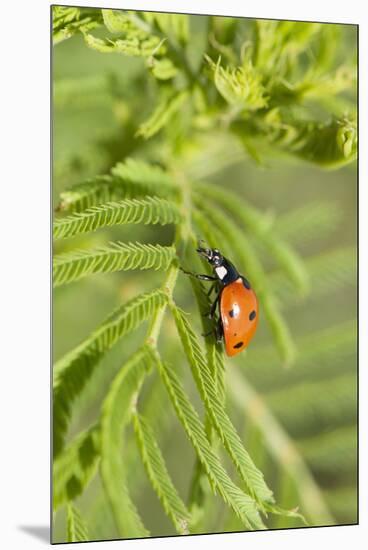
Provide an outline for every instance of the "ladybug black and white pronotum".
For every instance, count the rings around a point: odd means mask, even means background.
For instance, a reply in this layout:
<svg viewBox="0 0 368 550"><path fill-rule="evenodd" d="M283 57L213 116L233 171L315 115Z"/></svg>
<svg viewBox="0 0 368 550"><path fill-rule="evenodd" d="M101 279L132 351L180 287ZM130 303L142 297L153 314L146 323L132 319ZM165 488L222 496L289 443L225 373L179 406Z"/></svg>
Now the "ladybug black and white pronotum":
<svg viewBox="0 0 368 550"><path fill-rule="evenodd" d="M258 320L258 303L256 295L247 279L238 273L234 265L222 255L218 249L206 248L200 246L196 249L200 256L206 259L214 270L214 276L203 274L195 274L182 270L187 274L202 280L214 282L210 292L216 287L217 295L211 307L209 316L214 319L217 303L219 307L219 318L216 325L216 335L217 341L224 339L226 354L232 357L246 348L256 331Z"/></svg>

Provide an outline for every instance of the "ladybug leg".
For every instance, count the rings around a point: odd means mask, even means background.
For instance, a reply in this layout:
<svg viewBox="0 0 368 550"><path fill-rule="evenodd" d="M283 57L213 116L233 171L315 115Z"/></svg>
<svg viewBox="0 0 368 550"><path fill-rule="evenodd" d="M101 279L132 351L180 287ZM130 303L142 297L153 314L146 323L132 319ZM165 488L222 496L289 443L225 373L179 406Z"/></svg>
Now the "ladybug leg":
<svg viewBox="0 0 368 550"><path fill-rule="evenodd" d="M209 298L212 292L215 288L216 287L216 283L213 283L210 287L207 293L206 294Z"/></svg>
<svg viewBox="0 0 368 550"><path fill-rule="evenodd" d="M216 325L215 334L216 342L219 343L222 341L223 337L223 326L221 317L220 317Z"/></svg>
<svg viewBox="0 0 368 550"><path fill-rule="evenodd" d="M209 314L209 316L212 320L215 314L216 308L219 300L220 294L218 294L215 299L211 306Z"/></svg>
<svg viewBox="0 0 368 550"><path fill-rule="evenodd" d="M221 316L216 323L215 327L210 331L202 334L203 337L214 336L216 341L216 343L220 343L222 341L223 337L223 326Z"/></svg>
<svg viewBox="0 0 368 550"><path fill-rule="evenodd" d="M215 314L216 308L217 305L219 300L220 294L218 293L208 312L208 313L203 314L204 317L209 317L207 318L213 319Z"/></svg>
<svg viewBox="0 0 368 550"><path fill-rule="evenodd" d="M180 268L183 273L201 280L208 281L217 281L217 278L206 274L198 274L192 273L187 271L182 268Z"/></svg>
<svg viewBox="0 0 368 550"><path fill-rule="evenodd" d="M221 316L216 323L215 327L210 331L202 334L203 337L214 336L216 341L216 343L220 343L222 341L223 337L223 326Z"/></svg>

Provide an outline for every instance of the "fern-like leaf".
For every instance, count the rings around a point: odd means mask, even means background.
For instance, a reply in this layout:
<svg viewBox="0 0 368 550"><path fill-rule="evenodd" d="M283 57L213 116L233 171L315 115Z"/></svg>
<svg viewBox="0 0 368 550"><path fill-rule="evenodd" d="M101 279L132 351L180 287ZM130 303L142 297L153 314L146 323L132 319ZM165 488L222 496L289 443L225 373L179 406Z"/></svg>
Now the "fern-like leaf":
<svg viewBox="0 0 368 550"><path fill-rule="evenodd" d="M253 25L255 33L253 57L255 65L264 73L280 76L285 75L290 68L290 64L305 50L307 45L312 37L320 32L322 25L317 23L286 21L264 20L255 20Z"/></svg>
<svg viewBox="0 0 368 550"><path fill-rule="evenodd" d="M223 348L221 344L213 341L209 337L205 338L206 356L208 365L217 395L221 402L225 403L226 394L225 387L225 369ZM213 320L208 318L208 313L212 304L208 292L203 285L198 279L191 278L191 282L201 315L203 333L209 333L213 328Z"/></svg>
<svg viewBox="0 0 368 550"><path fill-rule="evenodd" d="M118 531L120 536L128 538L135 537L149 536L149 533L145 527L130 497L127 485L127 474L124 463L122 433L131 419L134 410L138 391L148 370L150 355L143 349L137 352L121 369L113 381L103 404L101 416L101 473L105 489L108 496Z"/></svg>
<svg viewBox="0 0 368 550"><path fill-rule="evenodd" d="M82 213L77 213L72 216L58 219L54 222L53 233L54 239L65 238L96 230L103 227L128 224L159 224L164 225L174 223L178 223L181 219L179 211L175 204L166 200L155 197L147 197L140 199L128 199L117 202L111 202L93 207Z"/></svg>
<svg viewBox="0 0 368 550"><path fill-rule="evenodd" d="M206 410L212 421L223 443L247 487L248 492L262 506L264 502L273 502L273 498L272 493L265 483L262 473L257 469L249 455L245 449L235 428L227 415L223 406L216 393L213 383L212 376L198 340L185 315L175 305L171 304L171 308L181 340L185 352L192 370L193 376L205 405Z"/></svg>
<svg viewBox="0 0 368 550"><path fill-rule="evenodd" d="M125 10L101 9L104 23L108 31L112 33L136 33L138 30L136 26L133 22L131 18L131 13Z"/></svg>
<svg viewBox="0 0 368 550"><path fill-rule="evenodd" d="M120 177L123 181L142 188L145 189L147 194L160 194L160 191L166 195L177 191L177 187L172 177L164 170L160 166L137 159L128 158L123 162L117 163L115 167L112 168L112 174L115 176Z"/></svg>
<svg viewBox="0 0 368 550"><path fill-rule="evenodd" d="M163 506L166 513L174 523L176 529L179 534L188 534L188 526L190 519L189 513L179 495L172 481L168 471L163 457L152 430L148 423L141 415L135 414L133 417L134 427L141 456L143 462L148 476L155 491Z"/></svg>
<svg viewBox="0 0 368 550"><path fill-rule="evenodd" d="M61 451L65 434L69 425L72 403L82 392L97 365L105 353L122 337L134 330L143 322L151 317L155 311L166 303L166 296L161 292L156 290L150 293L144 294L119 307L82 343L57 362L54 368L53 386L54 390L53 411L53 443L55 456Z"/></svg>
<svg viewBox="0 0 368 550"><path fill-rule="evenodd" d="M275 108L270 110L263 118L251 121L238 120L233 123L232 129L246 145L249 138L259 143L268 144L268 149L276 149L287 154L292 155L326 168L336 168L350 163L357 159L357 128L355 116L340 118L333 118L328 122L318 122L295 119L283 116L279 109Z"/></svg>
<svg viewBox="0 0 368 550"><path fill-rule="evenodd" d="M181 92L176 92L168 98L164 97L158 105L148 120L141 124L138 130L137 135L147 139L151 137L161 130L181 107L188 97L188 91L183 91Z"/></svg>
<svg viewBox="0 0 368 550"><path fill-rule="evenodd" d="M230 68L223 68L220 64L220 58L216 64L207 56L205 57L211 68L215 85L219 93L226 101L230 105L246 111L254 111L266 107L268 102L266 90L262 83L262 76L253 66L249 59L242 67Z"/></svg>
<svg viewBox="0 0 368 550"><path fill-rule="evenodd" d="M165 247L160 245L156 245L136 243L128 243L116 242L108 246L90 250L75 251L54 256L53 275L54 287L69 283L90 275L98 273L109 273L118 271L138 269L142 270L151 269L159 270L160 269L166 270L174 259L176 254L174 247Z"/></svg>
<svg viewBox="0 0 368 550"><path fill-rule="evenodd" d="M102 53L109 53L113 52L120 53L130 56L137 56L148 57L154 54L160 47L160 40L158 37L152 36L146 38L142 40L136 37L121 39L113 39L99 38L89 33L85 33L84 38L87 46Z"/></svg>
<svg viewBox="0 0 368 550"><path fill-rule="evenodd" d="M118 200L122 198L130 198L141 197L147 195L155 195L165 197L172 196L177 193L178 189L172 178L163 170L158 166L147 163L143 161L131 158L127 158L124 162L120 162L111 169L112 176L98 176L72 186L61 193L58 209L60 211L80 212L90 207L114 200Z"/></svg>
<svg viewBox="0 0 368 550"><path fill-rule="evenodd" d="M57 44L62 41L69 38L78 32L87 32L101 25L102 19L100 10L84 8L61 6L52 6L53 32L53 43Z"/></svg>
<svg viewBox="0 0 368 550"><path fill-rule="evenodd" d="M99 458L98 443L98 426L93 427L79 434L64 450L53 462L53 509L55 510L62 505L73 500L81 494L96 472Z"/></svg>
<svg viewBox="0 0 368 550"><path fill-rule="evenodd" d="M152 26L154 25L159 28L162 33L170 39L180 43L181 44L185 44L189 38L189 31L190 22L189 24L190 17L186 14L161 13L149 12L143 12L142 15L147 22Z"/></svg>
<svg viewBox="0 0 368 550"><path fill-rule="evenodd" d="M87 528L85 523L77 507L73 504L69 503L67 507L67 538L68 542L81 542L90 540Z"/></svg>
<svg viewBox="0 0 368 550"><path fill-rule="evenodd" d="M177 414L195 450L200 461L204 468L214 490L219 492L226 504L230 506L239 518L248 529L261 529L265 528L257 510L255 501L249 496L238 488L231 480L221 464L218 458L211 448L206 435L204 427L198 415L172 369L156 357L156 363L163 381L168 391L171 400Z"/></svg>
<svg viewBox="0 0 368 550"><path fill-rule="evenodd" d="M141 56L146 57L151 56L155 53L162 53L166 50L162 45L160 37L152 33L150 27L137 15L132 12L125 10L121 10L101 9L103 22L110 33L119 35L116 37L108 37L98 38L88 33L85 33L85 41L88 46L101 52L116 52L131 56Z"/></svg>
<svg viewBox="0 0 368 550"><path fill-rule="evenodd" d="M56 210L59 212L67 211L74 212L80 212L97 204L107 202L113 199L121 198L122 195L130 197L129 190L124 188L123 183L120 178L115 178L108 176L98 176L78 183L68 188L60 193L60 199Z"/></svg>
<svg viewBox="0 0 368 550"><path fill-rule="evenodd" d="M172 78L178 74L178 69L169 58L161 59L157 59L153 57L149 59L148 65L150 69L152 75L156 78L160 80L168 80Z"/></svg>

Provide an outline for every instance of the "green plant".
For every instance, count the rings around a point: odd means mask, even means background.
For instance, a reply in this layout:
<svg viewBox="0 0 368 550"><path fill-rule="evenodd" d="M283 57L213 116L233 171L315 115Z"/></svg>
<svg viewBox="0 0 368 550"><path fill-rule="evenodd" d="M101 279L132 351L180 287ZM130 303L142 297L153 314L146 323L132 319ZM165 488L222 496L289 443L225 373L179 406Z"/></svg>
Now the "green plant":
<svg viewBox="0 0 368 550"><path fill-rule="evenodd" d="M54 106L108 105L127 135L123 143L119 131L76 153L76 157L55 165L55 179L69 181L83 174L85 179L60 191L54 224L54 287L61 287L93 275L151 269L165 272L161 278L146 276L147 288L118 307L81 343L57 360L54 368L53 431L54 463L54 510L68 506L68 540L86 540L86 527L75 503L97 476L103 484L97 510L110 509L111 533L103 528L97 538L146 536L150 534L131 494L142 482L134 471L138 452L150 483L177 534L211 531L217 506L224 506L230 516L221 530L262 529L273 526L329 524L335 521L313 476L314 468L329 472L330 455L322 455L307 439L295 443L291 437L307 437L316 433L316 424L322 417L327 425L347 423L354 439L354 375L342 368L329 386L331 400L318 400L319 418L303 413L314 408L317 384L311 372L318 361L335 362L354 352L355 328L351 322L315 336L313 346L295 340L283 309L350 284L354 276L354 250L350 247L304 259L298 249L300 242L327 236L339 222L339 208L329 203L310 204L277 218L252 205L243 192L212 183L212 175L248 156L262 166L276 158L308 161L325 168L336 168L355 161L357 151L354 106L354 58L341 61L336 45L350 39L343 28L318 24L203 17L195 32L191 16L79 8L53 7L54 43L81 34L86 46L103 53L137 57L137 75L126 83L119 74L54 83ZM222 348L209 337L203 343L197 332L212 328L205 316L210 302L202 283L188 282L178 267L182 265L200 269L194 250L199 235L231 257L249 277L259 297L261 312L269 328L268 344L244 356L248 375L236 373L226 379ZM177 490L159 443L166 416L176 415L196 456L187 500ZM144 238L144 226L152 227L153 243L115 241L107 244L97 237L103 231L122 229L129 224ZM103 373L109 353L120 343L134 346L130 354L120 349L125 361ZM73 420L87 403L99 403L92 422L73 428ZM278 502L264 476L271 459L277 471ZM241 434L231 414L231 406L247 418L248 434ZM174 368L164 356L178 357L180 343L192 381L176 359ZM142 81L151 112L142 116ZM182 301L197 306L191 318L178 304ZM158 403L165 398L173 407L164 413ZM131 339L145 321L149 325L136 339ZM280 389L267 396L267 381ZM194 381L196 396L186 386ZM170 336L163 328L169 317ZM293 408L298 394L299 415ZM344 399L343 419L338 407ZM291 368L285 374L279 364ZM353 468L350 454L346 463Z"/></svg>

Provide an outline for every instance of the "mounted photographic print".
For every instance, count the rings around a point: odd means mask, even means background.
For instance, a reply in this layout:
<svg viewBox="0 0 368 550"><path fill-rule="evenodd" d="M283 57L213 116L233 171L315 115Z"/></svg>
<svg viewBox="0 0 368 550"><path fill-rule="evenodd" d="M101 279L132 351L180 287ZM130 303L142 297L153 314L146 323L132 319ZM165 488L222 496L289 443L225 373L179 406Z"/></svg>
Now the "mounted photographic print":
<svg viewBox="0 0 368 550"><path fill-rule="evenodd" d="M194 535L357 524L357 25L121 10L53 5L52 9L53 321L52 539L54 543Z"/></svg>

